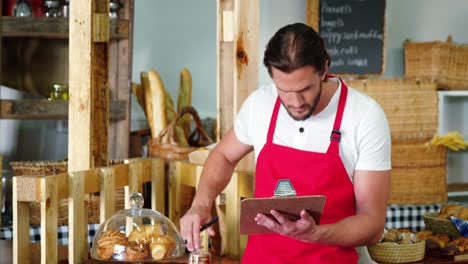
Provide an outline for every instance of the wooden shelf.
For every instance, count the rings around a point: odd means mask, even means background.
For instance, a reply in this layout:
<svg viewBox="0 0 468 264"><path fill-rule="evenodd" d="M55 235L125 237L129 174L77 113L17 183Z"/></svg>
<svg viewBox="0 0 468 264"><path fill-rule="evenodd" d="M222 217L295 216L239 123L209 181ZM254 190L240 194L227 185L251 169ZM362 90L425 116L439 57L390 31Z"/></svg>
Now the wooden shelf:
<svg viewBox="0 0 468 264"><path fill-rule="evenodd" d="M68 101L56 100L52 101L35 99L25 99L23 100L0 100L0 119L15 119L52 120L64 120L68 119ZM110 120L116 121L118 120L126 120L126 102L121 100L111 100L109 109L110 113Z"/></svg>
<svg viewBox="0 0 468 264"><path fill-rule="evenodd" d="M19 17L3 16L1 25L2 27L1 37L33 37L56 38L68 38L69 34L69 22L68 18L59 18L37 17ZM115 39L128 38L129 36L129 21L121 19L112 19L110 22L110 37Z"/></svg>

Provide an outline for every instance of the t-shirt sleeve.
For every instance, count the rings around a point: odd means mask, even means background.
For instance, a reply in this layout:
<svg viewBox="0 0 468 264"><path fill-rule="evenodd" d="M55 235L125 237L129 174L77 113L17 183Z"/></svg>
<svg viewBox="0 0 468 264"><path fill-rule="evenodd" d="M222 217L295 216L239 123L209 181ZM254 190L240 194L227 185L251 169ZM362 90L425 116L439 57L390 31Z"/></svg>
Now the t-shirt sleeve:
<svg viewBox="0 0 468 264"><path fill-rule="evenodd" d="M252 93L244 102L239 111L235 119L234 127L234 131L236 136L239 141L245 144L249 145L253 144L251 136L249 133L249 129L251 125L251 120L253 115L252 110L254 102L255 93Z"/></svg>
<svg viewBox="0 0 468 264"><path fill-rule="evenodd" d="M382 108L376 103L370 107L363 119L362 118L357 132L358 140L358 158L355 169L358 170L376 170L378 171L391 169L391 137L389 125L385 114Z"/></svg>

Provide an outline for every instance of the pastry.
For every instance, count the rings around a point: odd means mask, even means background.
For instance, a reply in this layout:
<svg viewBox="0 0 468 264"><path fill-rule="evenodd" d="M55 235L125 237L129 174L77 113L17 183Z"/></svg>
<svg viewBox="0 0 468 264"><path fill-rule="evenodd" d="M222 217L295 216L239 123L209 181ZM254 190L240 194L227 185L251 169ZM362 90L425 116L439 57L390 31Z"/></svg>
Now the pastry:
<svg viewBox="0 0 468 264"><path fill-rule="evenodd" d="M134 227L128 238L129 243L130 242L134 242L142 244L148 245L152 242L153 238L162 235L162 231L161 226L160 224L156 224L154 225L138 225Z"/></svg>
<svg viewBox="0 0 468 264"><path fill-rule="evenodd" d="M99 239L97 243L98 244L97 253L99 258L103 260L106 260L111 259L114 254L116 250L116 247L120 246L124 246L124 248L127 244L127 240L125 239L125 235L117 230L106 230Z"/></svg>
<svg viewBox="0 0 468 264"><path fill-rule="evenodd" d="M464 207L464 205L459 211L454 214L454 216L462 220L468 220L468 207Z"/></svg>
<svg viewBox="0 0 468 264"><path fill-rule="evenodd" d="M388 229L383 238L383 242L397 242L399 240L399 236L397 230L393 229Z"/></svg>
<svg viewBox="0 0 468 264"><path fill-rule="evenodd" d="M142 244L138 244L133 242L126 247L125 254L125 260L128 261L139 261L144 260L149 258L150 254L149 254L147 246Z"/></svg>
<svg viewBox="0 0 468 264"><path fill-rule="evenodd" d="M175 247L175 243L172 237L161 235L163 236L160 236L154 237L153 241L149 246L152 258L156 260L160 260L164 258L169 257L172 253Z"/></svg>
<svg viewBox="0 0 468 264"><path fill-rule="evenodd" d="M463 205L452 204L448 204L441 207L440 212L438 216L440 218L446 219L454 215L462 208L463 208Z"/></svg>

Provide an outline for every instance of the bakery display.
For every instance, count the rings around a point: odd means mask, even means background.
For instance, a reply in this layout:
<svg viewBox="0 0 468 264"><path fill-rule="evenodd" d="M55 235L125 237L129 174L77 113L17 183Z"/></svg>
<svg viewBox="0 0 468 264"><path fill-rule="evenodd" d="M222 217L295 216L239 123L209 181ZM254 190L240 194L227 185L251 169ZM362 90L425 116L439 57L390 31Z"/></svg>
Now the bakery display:
<svg viewBox="0 0 468 264"><path fill-rule="evenodd" d="M142 208L143 202L142 194L136 193L131 196L130 209L117 212L99 227L94 238L91 253L93 259L109 261L142 262L155 262L166 259L180 257L185 254L185 247L182 239L176 227L167 217L156 211Z"/></svg>

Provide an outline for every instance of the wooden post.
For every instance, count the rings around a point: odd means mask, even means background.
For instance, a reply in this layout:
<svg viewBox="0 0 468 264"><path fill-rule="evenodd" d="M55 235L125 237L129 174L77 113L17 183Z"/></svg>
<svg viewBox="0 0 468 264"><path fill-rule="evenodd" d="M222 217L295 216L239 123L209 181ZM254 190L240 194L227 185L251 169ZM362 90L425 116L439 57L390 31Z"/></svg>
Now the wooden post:
<svg viewBox="0 0 468 264"><path fill-rule="evenodd" d="M108 48L109 38L109 0L85 0L83 1L71 1L70 5L69 44L69 90L70 94L69 109L69 148L68 155L69 159L68 166L69 171L76 171L89 169L95 166L107 166L108 154L109 101L108 71L109 52Z"/></svg>
<svg viewBox="0 0 468 264"><path fill-rule="evenodd" d="M233 172L232 178L225 191L226 193L226 215L227 217L226 222L227 252L227 256L233 258L240 258L242 255L246 245L247 237L239 235L240 203L242 197L253 197L253 189L252 174L241 172Z"/></svg>
<svg viewBox="0 0 468 264"><path fill-rule="evenodd" d="M151 208L165 215L166 214L165 203L165 161L162 159L152 159L151 174Z"/></svg>
<svg viewBox="0 0 468 264"><path fill-rule="evenodd" d="M85 171L81 172L77 172L69 173L68 187L69 191L69 244L68 249L69 263L80 263L87 259L88 253L88 214L84 203L85 195L85 179L89 171Z"/></svg>
<svg viewBox="0 0 468 264"><path fill-rule="evenodd" d="M251 92L257 88L258 82L258 44L259 10L259 0L218 0L218 7L217 34L218 38L217 47L218 52L217 61L217 105L218 115L217 140L219 140L232 128L236 115L242 104ZM242 159L237 168L240 170L253 171L255 167L254 162L254 157L253 153Z"/></svg>
<svg viewBox="0 0 468 264"><path fill-rule="evenodd" d="M120 39L115 39L110 42L110 46L111 54L117 54L117 56L110 57L110 74L109 78L110 82L111 95L113 99L121 100L125 100L127 104L125 109L126 113L126 119L110 123L109 138L109 154L112 159L124 159L129 157L129 144L130 140L129 136L130 128L130 90L132 74L132 58L133 36L133 18L134 0L125 0L123 9L121 13L124 19L128 20L129 31L128 38Z"/></svg>
<svg viewBox="0 0 468 264"><path fill-rule="evenodd" d="M113 215L115 211L115 171L114 167L108 167L100 169L100 223L103 223L107 219Z"/></svg>
<svg viewBox="0 0 468 264"><path fill-rule="evenodd" d="M27 202L23 202L18 200L19 188L17 177L13 177L12 188L12 194L13 216L13 259L15 264L29 263L29 245L30 241L29 232L30 228L29 224L30 220L30 215L29 206Z"/></svg>
<svg viewBox="0 0 468 264"><path fill-rule="evenodd" d="M169 210L168 215L170 220L178 227L180 222L181 214L181 195L182 169L180 161L173 161L169 163L169 173L168 200Z"/></svg>
<svg viewBox="0 0 468 264"><path fill-rule="evenodd" d="M132 193L137 192L141 193L142 191L142 181L141 179L143 171L143 164L142 160L137 162L132 162L128 163L129 167L128 186L125 186L125 209L129 209L129 199Z"/></svg>
<svg viewBox="0 0 468 264"><path fill-rule="evenodd" d="M58 204L56 176L47 176L40 179L40 193L41 215L41 229L40 233L41 237L41 264L58 263L57 223L58 219ZM69 240L72 240L71 236Z"/></svg>
<svg viewBox="0 0 468 264"><path fill-rule="evenodd" d="M319 28L319 0L307 0L306 5L306 24L311 27L317 32L318 32Z"/></svg>

